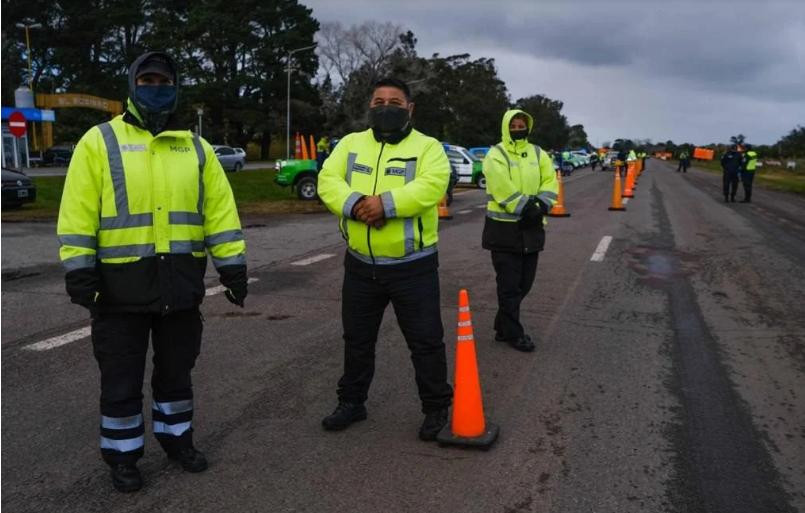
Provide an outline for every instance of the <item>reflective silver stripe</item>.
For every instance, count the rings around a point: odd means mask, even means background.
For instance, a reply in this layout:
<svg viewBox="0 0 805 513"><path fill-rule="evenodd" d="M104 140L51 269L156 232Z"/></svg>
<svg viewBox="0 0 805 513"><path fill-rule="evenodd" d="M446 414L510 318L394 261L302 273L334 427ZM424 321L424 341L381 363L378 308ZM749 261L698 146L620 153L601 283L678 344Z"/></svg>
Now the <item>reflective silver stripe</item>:
<svg viewBox="0 0 805 513"><path fill-rule="evenodd" d="M511 221L516 221L520 220L520 216L516 214L512 214L504 213L497 212L487 211L487 217L498 220Z"/></svg>
<svg viewBox="0 0 805 513"><path fill-rule="evenodd" d="M414 222L414 218L404 218L404 242L405 252L406 256L412 254L416 250L415 239Z"/></svg>
<svg viewBox="0 0 805 513"><path fill-rule="evenodd" d="M127 214L114 217L101 217L100 222L100 229L104 230L151 226L153 225L153 215L150 213L144 213L142 214L135 214L131 215Z"/></svg>
<svg viewBox="0 0 805 513"><path fill-rule="evenodd" d="M357 153L348 153L347 163L345 177L347 184L351 185L351 183L353 168L357 159Z"/></svg>
<svg viewBox="0 0 805 513"><path fill-rule="evenodd" d="M116 210L119 218L127 216L129 212L126 188L125 176L120 149L117 138L110 123L99 124L99 128L102 133L107 151L108 158L114 191Z"/></svg>
<svg viewBox="0 0 805 513"><path fill-rule="evenodd" d="M176 211L174 212L169 212L169 223L175 225L186 225L203 226L204 222L204 218L203 215L197 212L180 212Z"/></svg>
<svg viewBox="0 0 805 513"><path fill-rule="evenodd" d="M79 269L86 268L90 268L95 267L96 261L96 255L80 255L78 256L72 257L65 259L62 263L66 271L68 272Z"/></svg>
<svg viewBox="0 0 805 513"><path fill-rule="evenodd" d="M538 145L534 144L533 146L535 149L537 161L538 168L539 167L541 155L542 150L541 149Z"/></svg>
<svg viewBox="0 0 805 513"><path fill-rule="evenodd" d="M522 195L523 194L519 192L515 192L510 196L503 201L498 203L501 207L505 208L506 206L507 205Z"/></svg>
<svg viewBox="0 0 805 513"><path fill-rule="evenodd" d="M137 414L137 415L125 417L115 417L101 416L101 427L108 429L120 430L137 428L143 424L143 418L142 414Z"/></svg>
<svg viewBox="0 0 805 513"><path fill-rule="evenodd" d="M244 240L243 232L239 229L235 229L233 230L228 230L206 236L204 241L207 246L211 246L231 242L235 242Z"/></svg>
<svg viewBox="0 0 805 513"><path fill-rule="evenodd" d="M203 225L203 212L204 192L203 173L206 163L206 156L198 134L194 134L193 138L193 142L197 155L199 168L199 189L198 196L197 211L202 220Z"/></svg>
<svg viewBox="0 0 805 513"><path fill-rule="evenodd" d="M389 257L379 257L375 256L374 261L370 257L360 254L349 247L348 252L357 259L365 263L370 264L374 263L380 265L393 265L417 260L433 254L437 252L437 246L433 245L425 248L424 249L399 258Z"/></svg>
<svg viewBox="0 0 805 513"><path fill-rule="evenodd" d="M528 202L528 196L524 195L522 195L522 196L518 202L517 206L515 207L514 212L515 214L520 215Z"/></svg>
<svg viewBox="0 0 805 513"><path fill-rule="evenodd" d="M511 172L510 167L511 169L511 162L509 157L506 151L501 144L498 144L493 147L497 148L504 157L509 168L509 173Z"/></svg>
<svg viewBox="0 0 805 513"><path fill-rule="evenodd" d="M381 201L383 206L385 218L390 219L396 217L396 206L394 202L393 196L390 191L386 191L381 194Z"/></svg>
<svg viewBox="0 0 805 513"><path fill-rule="evenodd" d="M139 437L129 439L117 440L105 437L100 437L100 448L105 449L114 450L120 452L130 452L142 448L144 444L144 435L137 436Z"/></svg>
<svg viewBox="0 0 805 513"><path fill-rule="evenodd" d="M459 341L469 341L474 340L474 336L472 335L466 335L462 336L458 336L457 339Z"/></svg>
<svg viewBox="0 0 805 513"><path fill-rule="evenodd" d="M127 245L104 247L99 248L97 252L99 258L103 259L110 258L141 257L146 257L155 256L156 253L154 244L133 244L131 245Z"/></svg>
<svg viewBox="0 0 805 513"><path fill-rule="evenodd" d="M406 184L410 182L415 178L416 170L416 161L407 161L405 165L405 182Z"/></svg>
<svg viewBox="0 0 805 513"><path fill-rule="evenodd" d="M184 400L168 402L160 402L154 401L152 407L155 410L167 415L177 414L193 410L193 399L187 399L189 400Z"/></svg>
<svg viewBox="0 0 805 513"><path fill-rule="evenodd" d="M241 254L235 256L223 258L212 258L213 263L216 268L224 266L233 265L246 265L246 259L245 254Z"/></svg>
<svg viewBox="0 0 805 513"><path fill-rule="evenodd" d="M68 235L62 235L58 236L61 245L79 247L89 249L95 249L97 246L97 238L94 236L84 235L70 234Z"/></svg>
<svg viewBox="0 0 805 513"><path fill-rule="evenodd" d="M470 310L471 309L467 306L461 306L463 307L459 307L458 311L461 312L469 312Z"/></svg>
<svg viewBox="0 0 805 513"><path fill-rule="evenodd" d="M458 327L468 327L472 326L472 325L471 321L461 321L459 322L458 323Z"/></svg>
<svg viewBox="0 0 805 513"><path fill-rule="evenodd" d="M341 228L344 239L348 241L349 240L348 225L348 220L346 217L342 217L341 222Z"/></svg>
<svg viewBox="0 0 805 513"><path fill-rule="evenodd" d="M352 210L354 206L363 196L361 193L356 192L352 192L347 198L344 203L342 210L342 217L347 218L352 218Z"/></svg>
<svg viewBox="0 0 805 513"><path fill-rule="evenodd" d="M191 426L191 421L174 424L169 424L159 421L153 421L153 429L154 433L168 434L174 436L179 436L189 430Z"/></svg>
<svg viewBox="0 0 805 513"><path fill-rule="evenodd" d="M549 192L542 192L537 195L537 198L550 207L555 203L558 197L555 193Z"/></svg>
<svg viewBox="0 0 805 513"><path fill-rule="evenodd" d="M180 253L205 252L205 245L204 241L170 241L170 253Z"/></svg>

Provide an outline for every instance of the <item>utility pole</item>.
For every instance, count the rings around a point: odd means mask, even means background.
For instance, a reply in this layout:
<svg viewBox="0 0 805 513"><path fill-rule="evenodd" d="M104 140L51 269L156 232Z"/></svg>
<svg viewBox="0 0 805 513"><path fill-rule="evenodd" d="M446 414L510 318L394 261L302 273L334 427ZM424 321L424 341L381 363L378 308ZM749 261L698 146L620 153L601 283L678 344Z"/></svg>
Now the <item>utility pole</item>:
<svg viewBox="0 0 805 513"><path fill-rule="evenodd" d="M287 61L287 92L286 96L287 100L286 113L286 159L290 160L290 125L291 83L292 58L295 53L315 48L318 44L314 44L309 46L292 50L288 52Z"/></svg>
<svg viewBox="0 0 805 513"><path fill-rule="evenodd" d="M37 29L42 27L41 23L31 23L28 22L24 23L17 23L14 25L18 28L25 28L26 43L28 66L28 82L32 95L34 94L33 85L32 63L31 54L29 30L32 29ZM35 126L32 122L33 145L34 149L38 148Z"/></svg>

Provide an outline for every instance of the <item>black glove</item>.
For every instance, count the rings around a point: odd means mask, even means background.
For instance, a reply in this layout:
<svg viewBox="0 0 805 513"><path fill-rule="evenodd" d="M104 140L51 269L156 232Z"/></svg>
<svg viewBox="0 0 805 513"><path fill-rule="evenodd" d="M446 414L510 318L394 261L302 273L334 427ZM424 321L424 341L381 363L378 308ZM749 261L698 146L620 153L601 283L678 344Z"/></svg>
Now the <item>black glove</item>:
<svg viewBox="0 0 805 513"><path fill-rule="evenodd" d="M542 227L543 210L540 204L535 198L531 198L526 204L523 210L520 222L520 227L527 228Z"/></svg>
<svg viewBox="0 0 805 513"><path fill-rule="evenodd" d="M100 279L97 272L94 268L83 268L68 272L65 276L65 288L73 303L80 305L88 309L94 318L96 315L99 295L100 283Z"/></svg>
<svg viewBox="0 0 805 513"><path fill-rule="evenodd" d="M231 266L224 266L218 269L220 276L220 282L226 287L225 296L230 302L242 308L244 307L244 301L248 293L248 282L246 266L242 265L233 265Z"/></svg>

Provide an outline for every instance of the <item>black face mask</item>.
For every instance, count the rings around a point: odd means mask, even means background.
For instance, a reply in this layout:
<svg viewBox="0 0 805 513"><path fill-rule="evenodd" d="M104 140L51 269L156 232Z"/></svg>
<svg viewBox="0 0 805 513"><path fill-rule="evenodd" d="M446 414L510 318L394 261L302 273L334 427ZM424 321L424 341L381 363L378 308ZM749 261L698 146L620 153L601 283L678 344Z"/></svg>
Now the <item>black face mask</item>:
<svg viewBox="0 0 805 513"><path fill-rule="evenodd" d="M383 106L372 107L369 112L369 119L372 129L383 136L395 134L402 132L407 128L410 122L410 115L408 110L401 107L390 105L381 105Z"/></svg>
<svg viewBox="0 0 805 513"><path fill-rule="evenodd" d="M527 138L529 132L526 128L521 130L510 130L510 134L513 140L523 140Z"/></svg>

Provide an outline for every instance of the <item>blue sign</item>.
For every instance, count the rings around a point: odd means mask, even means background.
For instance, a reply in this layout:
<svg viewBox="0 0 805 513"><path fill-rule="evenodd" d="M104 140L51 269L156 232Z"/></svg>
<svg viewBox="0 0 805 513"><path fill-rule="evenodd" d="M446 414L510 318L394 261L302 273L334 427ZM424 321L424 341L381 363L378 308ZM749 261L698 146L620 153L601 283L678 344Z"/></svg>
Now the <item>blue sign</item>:
<svg viewBox="0 0 805 513"><path fill-rule="evenodd" d="M8 120L13 112L18 111L25 115L26 121L45 122L55 122L55 111L42 109L30 108L22 108L2 107L2 120Z"/></svg>

